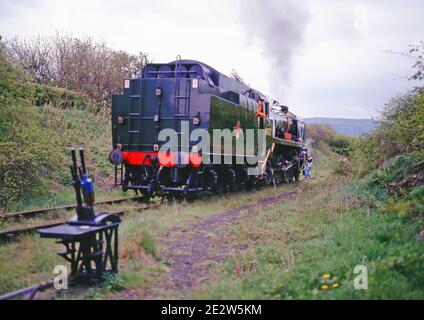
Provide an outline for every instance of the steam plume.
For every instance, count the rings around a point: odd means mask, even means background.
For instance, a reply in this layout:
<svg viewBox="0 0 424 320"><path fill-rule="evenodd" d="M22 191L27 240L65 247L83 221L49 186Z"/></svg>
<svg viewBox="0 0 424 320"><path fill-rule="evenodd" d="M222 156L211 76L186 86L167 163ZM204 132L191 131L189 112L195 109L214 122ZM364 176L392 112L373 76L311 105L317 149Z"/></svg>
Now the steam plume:
<svg viewBox="0 0 424 320"><path fill-rule="evenodd" d="M282 98L285 90L289 84L293 57L294 57L302 42L304 31L309 19L309 15L303 7L297 2L290 0L241 0L240 5L240 11L242 24L245 30L248 41L260 46L264 59L267 59L270 73L271 89L278 99Z"/></svg>

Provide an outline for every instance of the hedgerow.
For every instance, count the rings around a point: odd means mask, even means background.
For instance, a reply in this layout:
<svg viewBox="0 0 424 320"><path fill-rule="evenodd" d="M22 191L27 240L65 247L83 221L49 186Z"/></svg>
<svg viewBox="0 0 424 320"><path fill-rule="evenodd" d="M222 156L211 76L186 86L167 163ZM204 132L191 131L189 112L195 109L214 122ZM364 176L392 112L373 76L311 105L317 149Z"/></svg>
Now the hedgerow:
<svg viewBox="0 0 424 320"><path fill-rule="evenodd" d="M110 141L109 118L103 115L101 108L90 100L87 96L68 90L30 82L23 69L15 65L5 57L2 45L0 48L0 212L13 204L16 209L16 203L42 195L57 192L64 184L69 184L68 161L67 148L72 145L89 147L88 160L95 178L103 177L110 171L107 162L107 155Z"/></svg>
<svg viewBox="0 0 424 320"><path fill-rule="evenodd" d="M420 158L424 157L424 89L417 89L402 96L391 99L380 114L379 125L374 132L359 139L354 149L353 160L355 164L355 171L358 176L362 176L366 174L371 170L379 167L385 162L396 156L412 154Z"/></svg>

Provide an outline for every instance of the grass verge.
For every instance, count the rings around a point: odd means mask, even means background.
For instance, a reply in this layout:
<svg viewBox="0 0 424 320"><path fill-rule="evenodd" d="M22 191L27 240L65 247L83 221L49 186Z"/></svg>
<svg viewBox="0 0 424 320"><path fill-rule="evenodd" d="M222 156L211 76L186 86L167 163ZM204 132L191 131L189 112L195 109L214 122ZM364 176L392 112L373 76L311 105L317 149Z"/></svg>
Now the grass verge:
<svg viewBox="0 0 424 320"><path fill-rule="evenodd" d="M120 273L117 280L110 281L114 284L108 284L104 287L91 289L88 294L79 292L77 296L70 294L66 295L67 298L106 298L112 295L117 288L134 288L141 292L150 285L160 280L167 269L167 261L161 261L157 253L160 249L160 237L168 230L175 226L184 226L201 220L211 215L222 212L228 209L255 202L260 198L275 192L292 191L298 188L298 183L274 189L270 188L254 192L234 194L228 194L222 197L211 197L204 200L191 203L185 202L169 202L148 210L139 210L139 204L132 202L110 205L99 206L96 210L109 211L126 210L120 230ZM0 244L0 294L42 281L48 280L54 277L53 270L55 265L66 263L55 253L63 250L62 246L55 244L53 240L40 239L37 234L19 237L14 244ZM69 216L70 212L60 214L56 213L50 219L65 218ZM38 224L42 220L36 219L30 219L21 226ZM9 223L3 227L13 227ZM40 253L45 257L40 260ZM43 261L42 265L38 261Z"/></svg>
<svg viewBox="0 0 424 320"><path fill-rule="evenodd" d="M228 236L234 245L247 244L247 249L241 254L228 259L221 271L221 279L218 283L206 285L193 293L194 298L211 299L424 299L424 290L420 284L424 283L424 246L422 241L417 240L417 235L422 227L422 220L416 217L373 212L355 205L351 195L346 189L344 181L336 179L320 180L321 188L312 194L308 192L300 195L293 201L280 203L257 213L255 218L233 227ZM355 269L359 265L364 265L368 271L368 290L358 290L354 288Z"/></svg>

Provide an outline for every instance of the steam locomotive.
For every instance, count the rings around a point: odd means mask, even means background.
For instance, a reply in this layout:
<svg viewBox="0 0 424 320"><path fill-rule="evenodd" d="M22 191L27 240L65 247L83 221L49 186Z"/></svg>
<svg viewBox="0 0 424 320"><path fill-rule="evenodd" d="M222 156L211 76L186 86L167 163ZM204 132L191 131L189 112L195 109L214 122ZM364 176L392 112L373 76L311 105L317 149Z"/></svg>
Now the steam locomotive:
<svg viewBox="0 0 424 320"><path fill-rule="evenodd" d="M305 137L305 124L285 106L248 86L219 72L202 62L178 59L169 63L152 63L146 64L140 77L125 80L122 94L113 95L112 104L112 138L113 148L109 157L110 162L115 165L115 185L121 185L124 191L131 190L147 195L162 194L182 194L195 197L201 196L207 191L218 193L254 188L263 184L267 185L298 180L303 164L306 160ZM214 134L216 130L225 130L232 135L231 147L222 146L222 136L215 138ZM200 135L194 139L187 139L200 129L209 135L210 143L201 150L198 146L206 138ZM166 130L174 130L177 139L162 140L161 135ZM254 141L248 143L247 128L253 132ZM237 148L234 143L241 140L245 148ZM259 140L263 141L264 148L259 152ZM162 148L167 144L169 148L165 152Z"/></svg>

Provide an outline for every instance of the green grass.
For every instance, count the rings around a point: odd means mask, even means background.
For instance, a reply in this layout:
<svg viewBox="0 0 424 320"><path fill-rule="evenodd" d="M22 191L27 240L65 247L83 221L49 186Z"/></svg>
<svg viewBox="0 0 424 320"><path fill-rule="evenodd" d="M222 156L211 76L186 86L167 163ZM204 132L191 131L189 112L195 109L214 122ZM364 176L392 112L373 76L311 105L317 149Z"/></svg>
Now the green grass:
<svg viewBox="0 0 424 320"><path fill-rule="evenodd" d="M9 208L8 212L11 212L24 210L28 210L40 208L49 208L58 206L69 205L75 205L75 194L70 184L65 184L67 185L60 186L59 190L49 194L35 196L29 199L18 202L12 203ZM116 189L110 190L99 188L95 185L96 198L96 202L117 199L134 196L134 193L130 192L124 192L120 189Z"/></svg>
<svg viewBox="0 0 424 320"><path fill-rule="evenodd" d="M22 236L16 243L8 245L0 244L0 294L45 281L51 279L55 276L53 272L54 266L61 264L65 264L62 258L56 254L63 249L53 241L45 239L40 239L38 235Z"/></svg>
<svg viewBox="0 0 424 320"><path fill-rule="evenodd" d="M33 207L43 207L53 204L65 204L70 202L72 198L70 185L71 179L69 169L70 161L69 146L84 147L86 151L86 160L89 173L94 178L97 191L108 192L113 184L113 167L108 161L108 154L110 150L111 133L109 126L110 118L99 115L95 115L85 110L70 109L66 110L58 109L52 106L34 107L23 101L3 106L0 110L0 167L1 171L0 200L0 207L5 206L7 211L21 210Z"/></svg>
<svg viewBox="0 0 424 320"><path fill-rule="evenodd" d="M308 193L298 197L295 201L285 202L257 213L255 219L234 227L232 231L234 245L241 243L250 244L245 252L228 260L221 271L221 281L215 284L209 284L193 295L197 298L213 299L424 299L424 289L419 284L424 283L423 263L424 259L424 245L416 237L422 228L422 221L418 218L371 212L348 203L350 196L339 182L326 183L322 182L321 190L312 195ZM355 290L353 283L355 275L354 268L358 265L365 265L368 269L369 279L368 290ZM320 290L324 273L337 277L338 289Z"/></svg>
<svg viewBox="0 0 424 320"><path fill-rule="evenodd" d="M188 202L174 202L166 203L146 211L136 209L140 206L135 202L120 204L97 206L97 210L108 211L125 210L127 214L123 215L123 222L120 228L120 270L119 275L125 288L135 288L141 292L148 286L162 280L167 268L167 261L163 261L156 255L160 248L159 241L161 235L172 227L188 225L211 215L222 212L228 209L250 203L254 203L258 199L275 191L271 187L260 191L235 194L227 194L222 197L210 197L202 201ZM35 234L31 236L20 237L13 245L0 244L0 294L42 281L48 280L54 277L53 271L54 265L67 263L60 257L56 256L56 252L63 251L62 246L55 244L53 240L41 239ZM37 218L16 224L7 223L2 226L3 229L36 225L43 223L44 219ZM113 290L107 290L108 286L100 288L95 288L89 292L89 297L93 298L106 297L113 294ZM72 211L53 213L49 220L65 219L74 213ZM278 187L275 192L292 191L297 188L297 184ZM35 255L40 252L45 252L46 256L43 260ZM67 295L66 298L76 298L71 295ZM75 297L81 299L84 295ZM33 268L35 263L38 268ZM307 183L315 183L313 180Z"/></svg>
<svg viewBox="0 0 424 320"><path fill-rule="evenodd" d="M207 217L242 205L256 203L258 199L301 188L305 191L297 196L263 208L237 224L222 226L226 243L235 247L242 245L247 248L240 253L229 256L225 263L209 265L219 279L212 282L205 279L200 286L188 293L188 297L214 299L424 299L424 291L420 284L424 283L423 265L424 249L423 242L416 239L423 226L422 215L404 214L396 209L388 196L376 197L364 201L358 196L372 193L363 180L360 188L351 188L354 183L345 176L335 175L333 169L336 156L326 149L314 149L316 160L312 173L315 179L247 193L227 194L222 197L212 197L193 202L166 202L155 208L140 211L137 204L133 202L115 205L104 205L98 208L106 211L127 210L120 231L120 271L118 276L108 279L102 286L76 293L71 292L58 297L68 299L83 298L92 299L129 298L121 293L123 289L128 289L140 296L151 286L163 285L172 262L160 259L161 239L166 233L172 239L173 235L168 233L171 228L185 226L201 221ZM20 238L16 244L0 246L0 293L51 278L54 265L64 262L54 254L61 248L52 241L41 239L35 236ZM368 290L359 291L354 288L354 268L358 265L366 265L369 274ZM329 274L339 288L321 290L324 274ZM402 200L409 199L418 202L423 189L419 187L411 190ZM172 298L178 298L178 292L174 292Z"/></svg>

